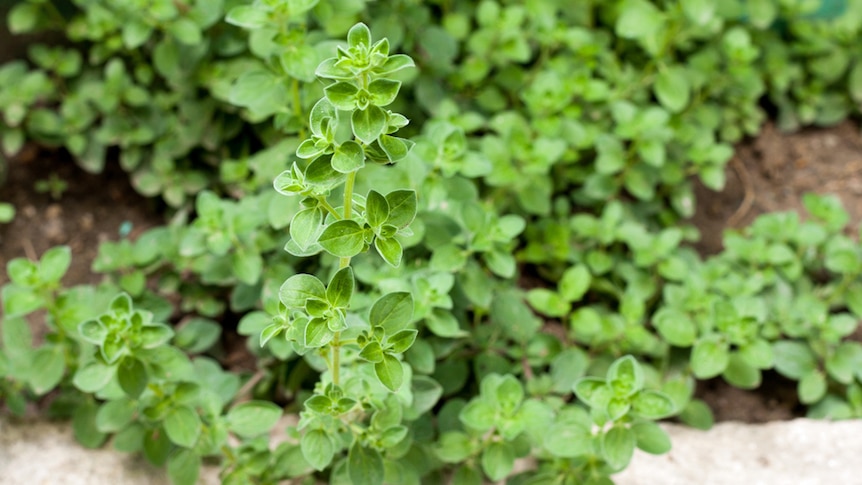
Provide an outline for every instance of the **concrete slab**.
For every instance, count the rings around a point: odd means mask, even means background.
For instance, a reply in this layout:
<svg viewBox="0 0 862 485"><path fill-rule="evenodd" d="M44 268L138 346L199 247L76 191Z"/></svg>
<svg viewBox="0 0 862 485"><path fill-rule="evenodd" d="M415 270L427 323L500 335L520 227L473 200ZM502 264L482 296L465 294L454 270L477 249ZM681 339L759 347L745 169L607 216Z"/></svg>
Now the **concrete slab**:
<svg viewBox="0 0 862 485"><path fill-rule="evenodd" d="M671 424L664 425L672 437L673 449L668 455L655 456L638 452L629 468L613 478L618 485L779 485L862 484L859 461L862 450L862 421L829 422L801 419L790 421L753 425L730 422L717 424L709 433ZM86 450L76 443L69 424L38 421L12 422L0 417L0 485L168 485L164 471L150 466L141 458L113 451L108 447L98 450ZM201 484L218 484L217 469L208 468L202 475Z"/></svg>
<svg viewBox="0 0 862 485"><path fill-rule="evenodd" d="M798 419L754 425L731 422L718 423L712 430L705 432L677 425L664 425L672 440L673 448L670 453L658 456L637 452L630 467L613 478L618 485L783 485L862 484L862 474L859 467L862 450L862 421L839 421L835 422Z"/></svg>

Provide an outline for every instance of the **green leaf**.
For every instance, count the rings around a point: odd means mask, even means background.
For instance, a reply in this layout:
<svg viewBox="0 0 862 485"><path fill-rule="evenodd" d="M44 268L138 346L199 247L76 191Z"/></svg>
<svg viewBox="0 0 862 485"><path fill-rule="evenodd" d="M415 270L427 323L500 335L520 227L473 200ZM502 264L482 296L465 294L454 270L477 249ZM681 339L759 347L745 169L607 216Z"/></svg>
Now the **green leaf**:
<svg viewBox="0 0 862 485"><path fill-rule="evenodd" d="M403 228L407 226L414 220L417 210L417 198L415 190L396 190L386 194L386 199L389 207L387 223L399 228Z"/></svg>
<svg viewBox="0 0 862 485"><path fill-rule="evenodd" d="M6 317L10 318L28 314L44 306L46 301L34 291L23 287L12 285L5 285L2 289L2 297L3 309Z"/></svg>
<svg viewBox="0 0 862 485"><path fill-rule="evenodd" d="M174 334L173 330L165 324L155 324L151 325L146 325L140 328L140 338L141 348L150 349L158 347L168 342L173 338Z"/></svg>
<svg viewBox="0 0 862 485"><path fill-rule="evenodd" d="M375 341L371 341L363 347L362 351L359 353L359 357L373 363L383 362L384 356L383 349L379 342Z"/></svg>
<svg viewBox="0 0 862 485"><path fill-rule="evenodd" d="M398 354L404 353L406 351L412 346L415 341L419 331L415 329L403 329L388 337L387 340L387 352Z"/></svg>
<svg viewBox="0 0 862 485"><path fill-rule="evenodd" d="M374 364L375 373L382 384L383 384L393 392L398 390L402 384L404 371L401 362L396 358L389 354L385 354L383 360Z"/></svg>
<svg viewBox="0 0 862 485"><path fill-rule="evenodd" d="M489 479L495 482L501 480L510 474L514 465L514 453L509 443L503 442L493 442L483 450L481 457L481 462L482 470Z"/></svg>
<svg viewBox="0 0 862 485"><path fill-rule="evenodd" d="M104 341L108 333L107 328L99 320L89 320L84 322L83 322L78 326L78 330L83 340L100 346Z"/></svg>
<svg viewBox="0 0 862 485"><path fill-rule="evenodd" d="M405 328L410 323L413 313L413 296L408 292L393 292L385 295L378 299L372 306L369 316L369 322L372 327L378 326L382 326L387 335L393 335L397 332Z"/></svg>
<svg viewBox="0 0 862 485"><path fill-rule="evenodd" d="M680 420L686 424L700 430L708 430L714 425L714 419L712 411L706 403L700 400L691 400L679 416Z"/></svg>
<svg viewBox="0 0 862 485"><path fill-rule="evenodd" d="M165 430L170 441L179 446L189 448L194 446L200 436L202 424L200 417L193 409L187 406L177 406L168 410L163 423Z"/></svg>
<svg viewBox="0 0 862 485"><path fill-rule="evenodd" d="M629 39L644 39L653 35L660 31L664 24L663 13L653 4L645 0L625 0L619 8L620 15L616 22L615 31L618 36Z"/></svg>
<svg viewBox="0 0 862 485"><path fill-rule="evenodd" d="M179 449L169 456L167 464L167 472L173 485L195 485L198 481L200 470L202 464L200 456L192 450L184 449Z"/></svg>
<svg viewBox="0 0 862 485"><path fill-rule="evenodd" d="M567 269L563 274L558 285L558 292L567 302L577 302L584 296L589 289L592 281L592 276L586 266L582 264L578 264Z"/></svg>
<svg viewBox="0 0 862 485"><path fill-rule="evenodd" d="M653 420L661 419L670 416L675 410L675 406L673 400L668 396L658 391L650 390L642 390L635 395L632 401L632 411L642 417Z"/></svg>
<svg viewBox="0 0 862 485"><path fill-rule="evenodd" d="M234 275L239 281L248 285L253 285L257 283L263 271L263 257L257 252L241 246L231 255L232 271Z"/></svg>
<svg viewBox="0 0 862 485"><path fill-rule="evenodd" d="M70 266L71 260L71 249L67 246L59 246L50 249L44 253L40 261L39 268L39 278L44 282L59 282Z"/></svg>
<svg viewBox="0 0 862 485"><path fill-rule="evenodd" d="M692 349L690 362L693 374L699 379L706 379L714 377L721 374L727 368L730 357L728 346L725 342L715 339L704 338L699 340Z"/></svg>
<svg viewBox="0 0 862 485"><path fill-rule="evenodd" d="M819 401L826 395L827 387L827 382L826 378L822 372L818 370L812 370L802 376L798 383L797 390L800 402L807 405L813 404Z"/></svg>
<svg viewBox="0 0 862 485"><path fill-rule="evenodd" d="M556 457L569 458L586 455L592 453L593 449L592 444L592 433L588 427L573 423L565 423L554 426L553 430L545 434L544 444L544 448Z"/></svg>
<svg viewBox="0 0 862 485"><path fill-rule="evenodd" d="M323 346L330 342L334 337L334 332L330 327L327 319L321 317L312 319L306 324L304 335L304 346L311 348L318 348Z"/></svg>
<svg viewBox="0 0 862 485"><path fill-rule="evenodd" d="M727 382L735 387L743 389L755 389L760 385L762 376L759 369L750 365L743 360L738 353L731 353L727 367L721 375Z"/></svg>
<svg viewBox="0 0 862 485"><path fill-rule="evenodd" d="M425 321L425 325L431 332L440 337L447 338L458 338L467 336L469 333L462 329L457 318L449 311L444 309L434 308L431 313L426 316Z"/></svg>
<svg viewBox="0 0 862 485"><path fill-rule="evenodd" d="M680 112L688 106L690 99L690 94L691 90L686 71L684 67L678 66L671 66L660 71L653 87L656 96L662 105L670 111L676 113Z"/></svg>
<svg viewBox="0 0 862 485"><path fill-rule="evenodd" d="M287 279L280 288L279 293L280 301L288 308L304 308L308 299L326 300L326 289L323 283L319 279L314 276L306 274L297 274Z"/></svg>
<svg viewBox="0 0 862 485"><path fill-rule="evenodd" d="M364 23L360 22L350 28L347 38L349 47L354 48L362 46L367 48L371 47L371 33L368 27Z"/></svg>
<svg viewBox="0 0 862 485"><path fill-rule="evenodd" d="M641 422L634 425L631 428L635 435L637 449L638 448L650 454L658 455L666 453L671 450L671 441L669 435L657 424L653 422Z"/></svg>
<svg viewBox="0 0 862 485"><path fill-rule="evenodd" d="M306 432L302 437L300 443L302 455L314 469L321 471L325 469L332 461L335 452L334 445L328 434L320 428Z"/></svg>
<svg viewBox="0 0 862 485"><path fill-rule="evenodd" d="M850 72L848 76L848 90L853 100L858 103L862 103L862 61L857 60Z"/></svg>
<svg viewBox="0 0 862 485"><path fill-rule="evenodd" d="M370 104L366 109L353 111L351 118L351 124L353 132L356 138L367 144L371 144L384 132L387 122L387 114L379 107Z"/></svg>
<svg viewBox="0 0 862 485"><path fill-rule="evenodd" d="M267 401L248 401L235 406L228 412L226 417L229 430L244 438L250 438L261 435L268 432L277 422L282 417L282 409L274 403Z"/></svg>
<svg viewBox="0 0 862 485"><path fill-rule="evenodd" d="M636 442L635 434L633 430L624 426L615 426L602 435L601 440L601 454L612 470L621 470L629 464L633 456Z"/></svg>
<svg viewBox="0 0 862 485"><path fill-rule="evenodd" d="M405 139L385 134L382 134L378 139L379 146L384 152L388 160L393 163L402 160L407 156L414 144L412 141Z"/></svg>
<svg viewBox="0 0 862 485"><path fill-rule="evenodd" d="M415 64L412 58L404 54L395 54L388 57L382 66L381 66L374 70L379 74L389 74L406 68L415 67Z"/></svg>
<svg viewBox="0 0 862 485"><path fill-rule="evenodd" d="M703 26L709 23L714 18L716 7L714 0L683 0L681 3L683 10L687 17L696 25Z"/></svg>
<svg viewBox="0 0 862 485"><path fill-rule="evenodd" d="M128 356L122 360L117 368L117 377L119 385L130 398L138 398L146 387L148 380L146 369L143 363L139 359Z"/></svg>
<svg viewBox="0 0 862 485"><path fill-rule="evenodd" d="M535 310L549 317L562 317L568 314L570 310L570 304L559 294L546 288L532 288L526 294L526 300Z"/></svg>
<svg viewBox="0 0 862 485"><path fill-rule="evenodd" d="M11 222L14 218L16 213L15 208L12 204L0 202L0 223L6 223Z"/></svg>
<svg viewBox="0 0 862 485"><path fill-rule="evenodd" d="M817 360L810 348L806 343L796 341L783 340L773 343L773 348L776 371L782 375L791 379L798 380L807 374L817 369Z"/></svg>
<svg viewBox="0 0 862 485"><path fill-rule="evenodd" d="M173 344L189 353L200 353L207 350L217 343L221 335L221 326L217 323L209 319L199 317L188 320L179 327L175 334Z"/></svg>
<svg viewBox="0 0 862 485"><path fill-rule="evenodd" d="M29 383L35 393L41 395L53 389L61 380L65 371L65 360L62 347L57 346L39 348L34 354L29 371Z"/></svg>
<svg viewBox="0 0 862 485"><path fill-rule="evenodd" d="M338 271L332 278L326 290L326 296L327 300L333 307L340 308L347 308L354 291L355 283L353 271L349 266Z"/></svg>
<svg viewBox="0 0 862 485"><path fill-rule="evenodd" d="M279 59L282 67L288 75L307 83L313 82L315 78L315 71L320 61L317 51L313 47L303 43L298 44L280 46L283 50Z"/></svg>
<svg viewBox="0 0 862 485"><path fill-rule="evenodd" d="M39 10L40 8L38 4L25 2L17 3L8 11L7 18L7 25L10 33L17 35L32 31L36 26L40 15Z"/></svg>
<svg viewBox="0 0 862 485"><path fill-rule="evenodd" d="M614 395L620 397L630 397L642 389L644 381L643 371L635 358L631 354L616 360L610 367L607 374L607 382Z"/></svg>
<svg viewBox="0 0 862 485"><path fill-rule="evenodd" d="M308 248L313 244L317 242L317 239L323 227L323 212L319 209L315 207L305 209L297 212L292 219L289 226L289 231L291 238L298 246L304 250Z"/></svg>
<svg viewBox="0 0 862 485"><path fill-rule="evenodd" d="M378 451L374 449L365 447L360 444L356 439L349 449L347 464L350 483L354 485L382 485L384 480L384 464L383 459Z"/></svg>
<svg viewBox="0 0 862 485"><path fill-rule="evenodd" d="M365 153L360 144L351 140L349 140L336 147L331 160L332 167L339 172L344 173L349 173L357 171L365 166Z"/></svg>
<svg viewBox="0 0 862 485"><path fill-rule="evenodd" d="M352 257L360 253L364 249L365 243L364 230L355 220L339 220L327 226L319 237L318 242L324 249L334 256L347 258Z"/></svg>
<svg viewBox="0 0 862 485"><path fill-rule="evenodd" d="M390 265L399 268L403 253L403 249L399 241L393 238L384 238L377 236L374 241L374 246L379 255Z"/></svg>
<svg viewBox="0 0 862 485"><path fill-rule="evenodd" d="M249 5L240 5L232 8L228 13L225 20L229 24L248 29L257 29L265 25L268 21L268 12L262 8Z"/></svg>
<svg viewBox="0 0 862 485"><path fill-rule="evenodd" d="M459 431L447 431L441 435L434 449L437 456L445 463L460 463L469 457L474 452L474 444L468 435Z"/></svg>
<svg viewBox="0 0 862 485"><path fill-rule="evenodd" d="M388 79L376 79L368 84L368 89L371 99L371 104L381 107L391 104L397 97L401 84L401 82Z"/></svg>
<svg viewBox="0 0 862 485"><path fill-rule="evenodd" d="M76 408L72 416L72 427L74 435L77 441L87 448L97 448L101 446L107 438L107 435L99 431L96 426L97 405L91 400L87 400Z"/></svg>
<svg viewBox="0 0 862 485"><path fill-rule="evenodd" d="M99 431L107 433L116 432L120 431L133 421L137 408L137 404L130 399L122 398L117 400L107 401L100 406L96 415L96 425Z"/></svg>
<svg viewBox="0 0 862 485"><path fill-rule="evenodd" d="M180 42L187 45L193 46L201 43L203 38L201 31L197 24L192 20L188 18L179 18L168 25L167 31L176 39Z"/></svg>
<svg viewBox="0 0 862 485"><path fill-rule="evenodd" d="M104 388L115 374L117 367L110 367L97 361L92 361L78 369L73 379L73 384L79 389L84 392L90 393L94 393Z"/></svg>
<svg viewBox="0 0 862 485"><path fill-rule="evenodd" d="M390 212L389 204L386 198L377 191L370 190L366 198L366 203L365 218L369 225L374 228L378 228L388 221Z"/></svg>
<svg viewBox="0 0 862 485"><path fill-rule="evenodd" d="M691 318L687 313L671 308L665 307L656 312L653 318L653 323L658 330L660 334L669 344L680 347L690 347L694 345L697 334L697 330L694 323Z"/></svg>
<svg viewBox="0 0 862 485"><path fill-rule="evenodd" d="M351 82L340 81L327 86L324 90L326 97L334 107L340 110L353 111L357 106L359 88Z"/></svg>
<svg viewBox="0 0 862 485"><path fill-rule="evenodd" d="M852 383L855 370L862 367L862 346L857 342L853 342L845 341L838 345L826 358L825 365L828 374L837 381L846 385Z"/></svg>

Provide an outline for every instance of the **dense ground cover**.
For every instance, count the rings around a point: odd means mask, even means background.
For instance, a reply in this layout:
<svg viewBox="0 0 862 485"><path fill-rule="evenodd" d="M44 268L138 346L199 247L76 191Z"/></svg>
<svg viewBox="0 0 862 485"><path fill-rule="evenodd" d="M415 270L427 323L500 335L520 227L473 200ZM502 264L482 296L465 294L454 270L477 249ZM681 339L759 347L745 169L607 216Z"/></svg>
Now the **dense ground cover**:
<svg viewBox="0 0 862 485"><path fill-rule="evenodd" d="M847 213L835 197L804 195L807 219L792 212L768 213L724 236L723 251L709 257L694 249L695 183L719 190L735 172L747 195L758 180L743 169L727 170L736 143L759 132L770 114L781 129L834 124L858 113L862 97L861 4L857 2L778 1L738 2L625 0L612 2L396 2L260 0L253 2L17 2L6 17L12 33L61 28L65 42L30 46L28 57L0 66L0 141L7 157L35 144L58 149L50 164L69 159L91 173L111 174L119 193L94 194L46 172L38 187L58 201L42 216L16 204L16 218L68 227L88 222L63 219L64 197L101 195L104 204L136 204L132 190L153 199L151 213L164 224L115 222L119 236L100 243L91 269L105 278L76 286L60 285L73 253L67 245L8 262L3 307L0 393L11 412L24 413L28 399L41 399L53 412L71 416L81 443L142 452L180 483L193 482L202 458L219 457L228 483L270 483L286 478L359 483L415 483L452 474L457 483L507 479L512 483L602 483L627 464L635 447L660 454L671 445L655 421L672 416L694 426L710 427L712 412L694 393L698 382L718 377L738 389L758 388L765 373L796 381L798 399L813 417L856 417L862 408L862 346L852 339L862 312L862 262ZM284 412L300 414L299 424L272 450L266 434ZM741 223L753 202L746 196L731 225ZM520 457L531 457L530 469L509 477Z"/></svg>

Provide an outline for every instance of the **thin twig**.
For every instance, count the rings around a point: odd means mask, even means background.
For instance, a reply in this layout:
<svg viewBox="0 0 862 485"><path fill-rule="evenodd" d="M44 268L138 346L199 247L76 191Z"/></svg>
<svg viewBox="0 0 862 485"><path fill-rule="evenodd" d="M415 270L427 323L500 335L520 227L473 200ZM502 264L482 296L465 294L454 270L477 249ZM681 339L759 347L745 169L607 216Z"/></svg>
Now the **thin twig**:
<svg viewBox="0 0 862 485"><path fill-rule="evenodd" d="M731 165L734 169L743 184L744 192L744 198L740 205L727 221L727 227L736 227L748 213L754 203L755 195L752 182L749 173L738 157L734 156L731 161Z"/></svg>

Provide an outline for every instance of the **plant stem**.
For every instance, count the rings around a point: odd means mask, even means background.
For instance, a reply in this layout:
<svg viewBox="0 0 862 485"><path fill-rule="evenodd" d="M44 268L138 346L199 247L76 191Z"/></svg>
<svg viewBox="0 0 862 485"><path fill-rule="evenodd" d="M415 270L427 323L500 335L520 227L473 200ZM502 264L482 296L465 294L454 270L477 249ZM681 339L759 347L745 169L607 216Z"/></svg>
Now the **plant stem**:
<svg viewBox="0 0 862 485"><path fill-rule="evenodd" d="M341 348L340 338L341 332L335 332L333 339L330 346L332 352L331 361L332 380L334 385L338 386L340 379L340 346ZM356 170L348 174L344 190L343 209L343 220L349 220L352 215L352 203L354 187L356 176ZM350 265L351 257L341 257L339 264L339 269L342 269Z"/></svg>

